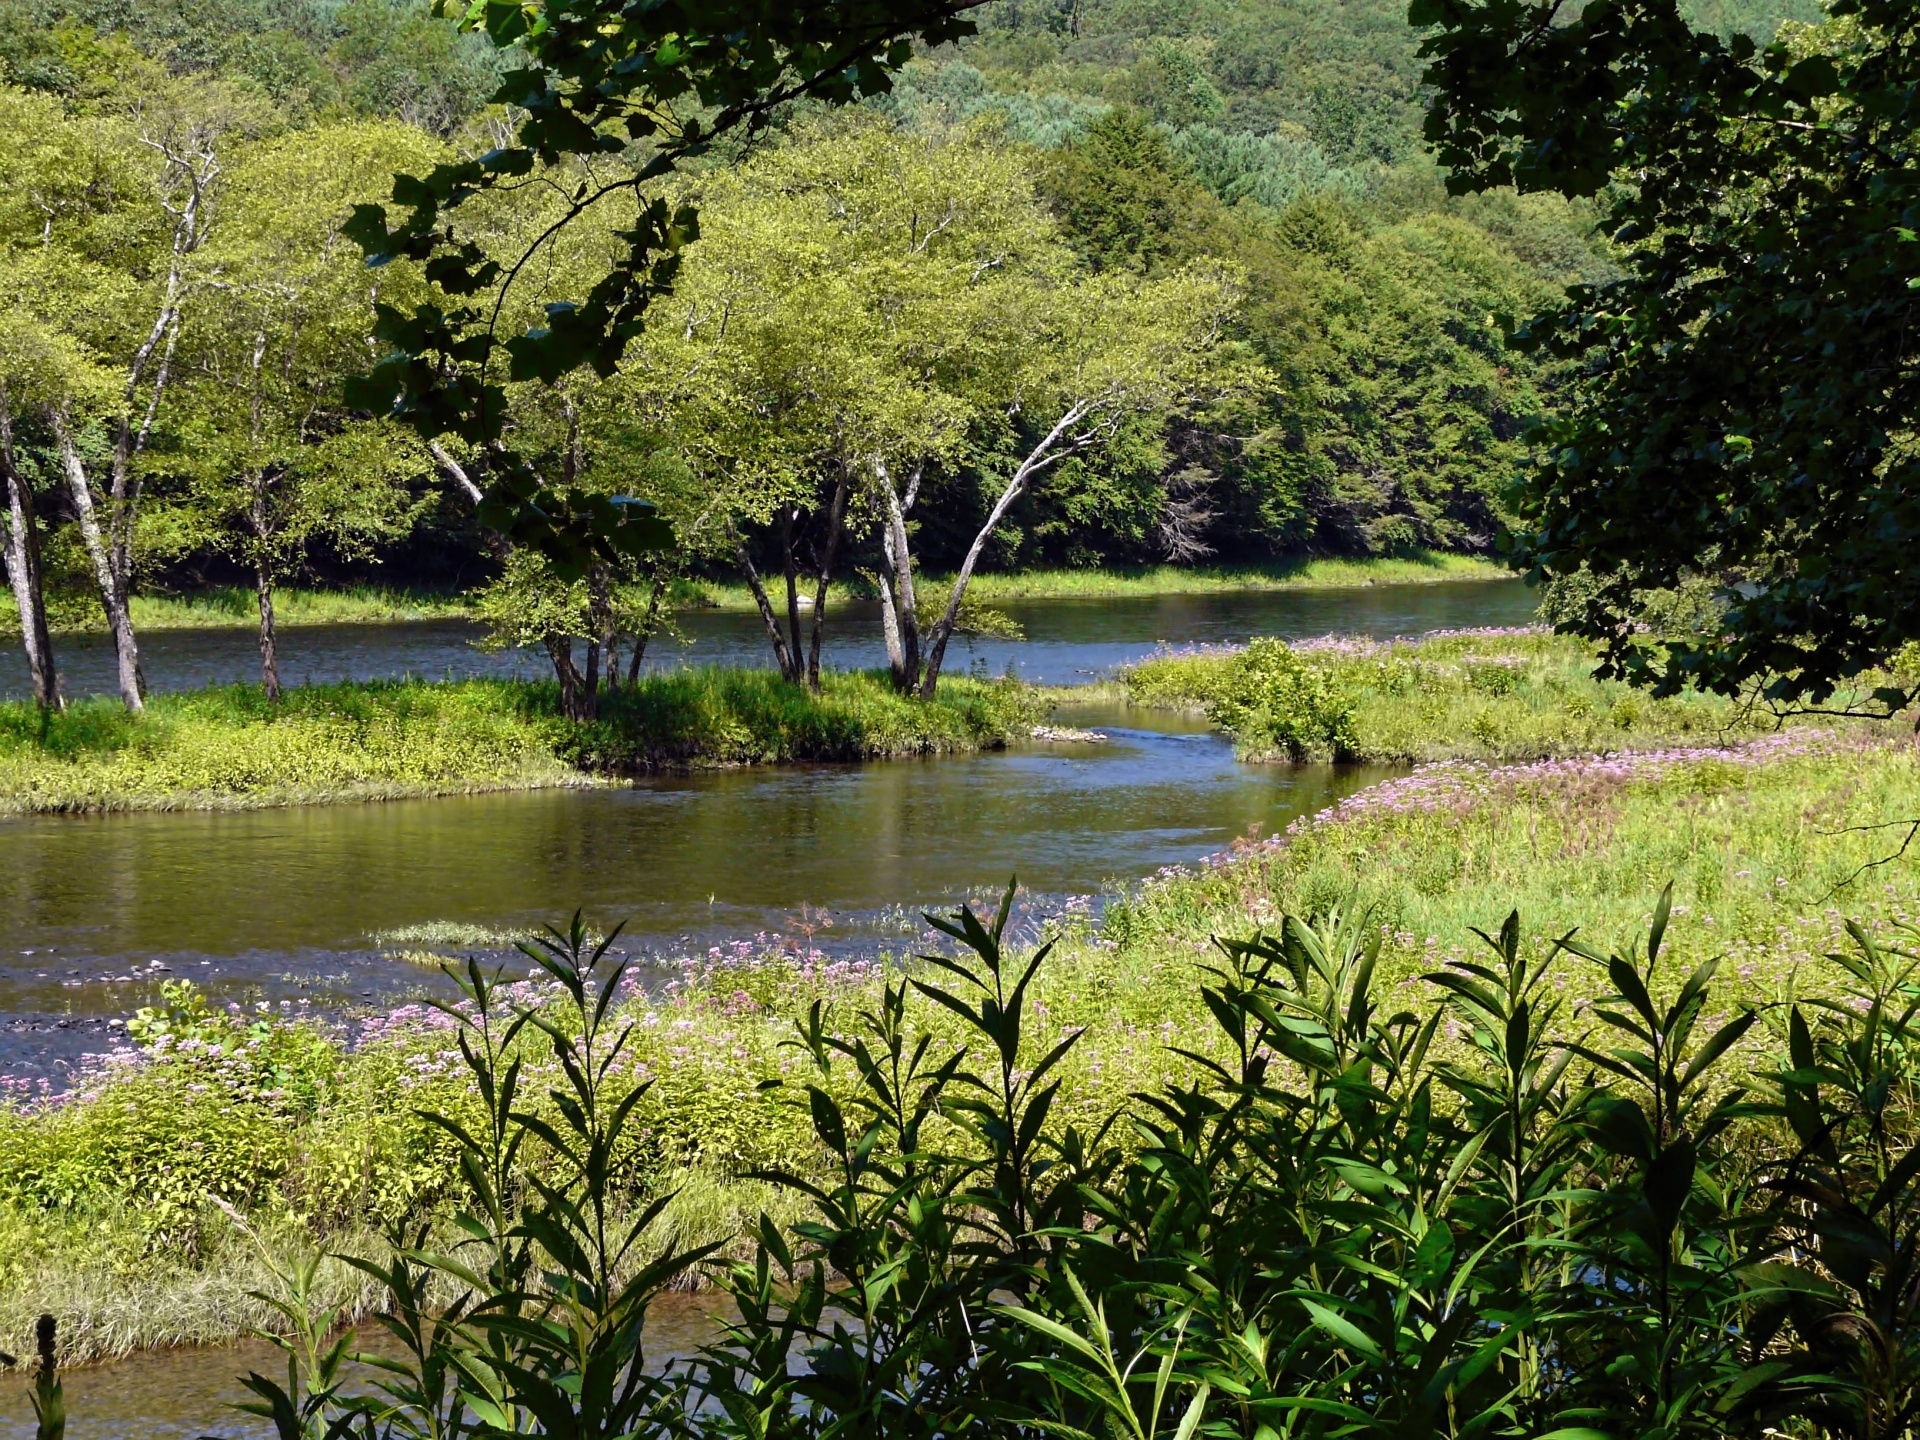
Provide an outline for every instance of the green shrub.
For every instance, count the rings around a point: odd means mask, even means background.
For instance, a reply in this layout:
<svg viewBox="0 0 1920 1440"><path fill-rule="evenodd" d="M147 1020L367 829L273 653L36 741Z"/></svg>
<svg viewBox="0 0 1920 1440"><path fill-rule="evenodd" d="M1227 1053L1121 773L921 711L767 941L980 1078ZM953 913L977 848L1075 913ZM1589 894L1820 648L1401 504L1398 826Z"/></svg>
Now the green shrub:
<svg viewBox="0 0 1920 1440"><path fill-rule="evenodd" d="M1280 753L1295 761L1318 758L1348 759L1355 753L1357 701L1351 691L1326 669L1306 663L1281 640L1257 638L1226 667L1208 711L1211 720L1233 735L1242 751L1257 755Z"/></svg>

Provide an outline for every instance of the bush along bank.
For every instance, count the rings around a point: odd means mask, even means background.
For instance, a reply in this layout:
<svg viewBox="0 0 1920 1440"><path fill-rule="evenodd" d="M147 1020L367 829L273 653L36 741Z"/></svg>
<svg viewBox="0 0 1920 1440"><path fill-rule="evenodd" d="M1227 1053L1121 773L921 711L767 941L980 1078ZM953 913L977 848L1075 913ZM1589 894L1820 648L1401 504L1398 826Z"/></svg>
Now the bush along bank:
<svg viewBox="0 0 1920 1440"><path fill-rule="evenodd" d="M1671 892L1621 945L1537 941L1514 912L1464 956L1426 971L1417 1004L1386 992L1379 930L1354 912L1278 921L1190 966L1176 983L1206 1016L1182 1034L1177 1067L1082 1124L1063 1110L1068 1068L1094 1038L1048 1016L1057 954L1009 947L1006 912L940 921L956 945L913 978L887 974L805 1008L759 1094L794 1142L794 1160L759 1167L758 1182L786 1201L748 1221L730 1249L662 1224L675 1200L639 1171L656 1144L647 1017L620 1006L626 968L578 929L540 948L542 999L474 974L425 1070L442 1201L465 1239L458 1254L409 1243L361 1269L400 1351L385 1394L349 1395L323 1338L341 1311L315 1299L313 1263L282 1269L276 1299L290 1322L288 1384L256 1377L264 1408L312 1420L287 1434L443 1435L477 1412L481 1434L755 1435L1242 1434L1345 1436L1888 1434L1882 1419L1914 1404L1920 1306L1903 1259L1920 1224L1920 1048L1911 998L1919 957L1856 926L1805 999L1767 1013L1730 1001L1715 963L1677 965ZM724 1287L739 1314L691 1364L663 1371L642 1349L646 1310L667 1288L697 1276ZM1582 1018L1565 996L1569 972L1597 992Z"/></svg>
<svg viewBox="0 0 1920 1440"><path fill-rule="evenodd" d="M1102 1129L1140 1091L1167 1096L1200 1086L1193 1123L1234 1104L1242 1041L1220 1028L1208 991L1266 995L1285 1018L1292 1000L1216 974L1231 946L1283 934L1293 913L1328 945L1367 956L1367 1006L1402 1042L1432 1024L1425 1065L1476 1063L1477 1022L1424 976L1466 971L1515 905L1528 919L1517 956L1537 966L1567 932L1605 952L1634 950L1670 881L1669 922L1652 991L1667 1003L1701 964L1719 962L1693 1024L1710 1030L1751 1009L1763 1017L1712 1072L1716 1102L1738 1075L1766 1069L1796 1004L1816 1031L1852 995L1853 973L1826 956L1899 958L1920 907L1920 867L1864 825L1920 810L1920 769L1910 748L1812 732L1739 744L1513 766L1446 763L1376 787L1295 828L1119 896L1096 927L1083 904L1042 915L1016 902L1003 934L1058 942L1022 991L1019 1035L985 1042L967 1017L911 986L888 960L828 959L805 943L763 954L743 945L686 958L665 985L603 980L621 1046L604 1052L608 1104L637 1097L612 1157L623 1215L670 1197L639 1240L630 1275L675 1237L753 1266L765 1213L792 1254L812 1199L771 1176L794 1176L873 1216L910 1165L883 1147L853 1168L820 1138L812 1084L856 1142L892 1102L874 1089L898 1068L927 1083L967 1049L920 1125L917 1155L975 1162L1006 1116L972 1109L966 1076L1034 1075L1045 1099L1029 1151L1106 1185L1105 1150L1123 1167L1160 1146L1130 1122ZM472 1195L457 1136L420 1113L447 1114L471 1137L489 1133L485 1099L462 1049L499 1044L520 1061L523 1104L552 1119L548 1090L570 1084L561 1048L578 1034L580 1008L551 970L526 978L523 958L512 981L444 1012L423 1006L337 1024L292 1020L281 1008L212 1012L185 986L132 1027L139 1044L96 1063L66 1097L15 1084L0 1114L0 1347L19 1353L40 1309L56 1310L77 1353L229 1337L275 1316L258 1298L321 1250L389 1265L394 1236L452 1238ZM1534 1011L1545 1045L1586 1045L1617 979L1609 968L1563 952L1553 965L1552 1008ZM329 1260L308 1287L311 1304L364 1314L392 1302L367 1274ZM950 1176L953 1211L923 1213L969 1244L982 1171ZM1279 1092L1340 1109L1338 1077L1312 1090L1255 1027L1245 1043L1269 1046ZM564 1180L565 1157L528 1140L510 1194L528 1200L530 1179ZM1087 1222L1113 1226L1126 1194L1103 1191ZM1746 1131L1742 1142L1779 1158L1788 1132ZM1271 1294L1263 1323L1312 1324ZM1572 1104L1590 1067L1577 1056L1560 1075ZM1388 1084L1384 1059L1363 1066L1338 1072ZM1129 1228L1109 1236L1122 1251L1149 1242ZM1268 982L1290 985L1288 964L1264 961ZM904 978L935 982L944 972L924 962ZM1436 1215L1463 1247L1459 1216ZM677 1274L727 1284L728 1271Z"/></svg>
<svg viewBox="0 0 1920 1440"><path fill-rule="evenodd" d="M1039 713L1037 699L1016 685L956 678L933 703L898 696L880 676L827 673L818 695L759 671L704 669L656 675L603 695L600 720L580 726L563 719L553 684L490 680L370 682L301 687L272 703L253 685L153 697L141 716L106 701L88 701L46 716L24 703L0 705L0 813L183 808L228 808L589 784L603 777L665 767L866 759L998 747L1029 732Z"/></svg>
<svg viewBox="0 0 1920 1440"><path fill-rule="evenodd" d="M1577 643L1531 627L1437 632L1414 639L1383 641L1331 636L1291 643L1259 637L1245 647L1168 650L1124 670L1121 679L1129 701L1147 706L1202 711L1233 737L1246 760L1327 759L1409 763L1447 758L1527 759L1740 735L1772 722L1729 701L1692 692L1658 700L1621 683L1594 680L1592 654Z"/></svg>

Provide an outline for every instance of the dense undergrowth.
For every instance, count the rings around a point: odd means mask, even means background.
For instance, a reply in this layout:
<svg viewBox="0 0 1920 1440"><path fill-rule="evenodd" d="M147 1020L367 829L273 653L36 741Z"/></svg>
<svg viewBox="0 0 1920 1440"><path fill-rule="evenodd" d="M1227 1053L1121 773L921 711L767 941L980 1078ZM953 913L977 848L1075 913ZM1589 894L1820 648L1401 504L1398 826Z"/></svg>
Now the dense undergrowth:
<svg viewBox="0 0 1920 1440"><path fill-rule="evenodd" d="M1293 917L1187 965L1176 986L1203 1015L1180 1031L1172 1069L1082 1121L1066 1103L1093 1032L1051 1016L1053 950L1010 946L1011 889L997 915L937 921L960 946L910 977L882 973L808 1005L753 1093L797 1144L752 1166L753 1182L786 1200L705 1244L672 1219L676 1173L658 1173L657 1010L626 1007L627 966L574 928L528 951L544 972L535 986L498 986L470 965L464 1002L446 1009L410 1121L442 1154L438 1199L459 1219L453 1248L397 1220L388 1254L352 1260L400 1351L373 1397L342 1387L341 1301L319 1294L317 1258L277 1266L266 1299L288 1324L286 1377L248 1378L280 1437L556 1434L643 1436L1195 1436L1896 1436L1920 1406L1920 1156L1915 932L1857 926L1790 1003L1758 1009L1721 990L1721 962L1683 963L1670 888L1622 944L1530 939L1518 914L1421 978L1426 1002L1408 1009L1379 966L1384 937L1364 911ZM738 1312L698 1355L664 1371L644 1350L645 1311L662 1291L694 1275L724 1286ZM272 1064L272 1026L245 1040L189 1004L143 1023L151 1044L219 1072ZM305 1068L294 1042L274 1093L299 1106ZM16 1122L8 1148L78 1112L72 1106ZM192 1207L173 1210L169 1250L190 1243ZM101 1110L126 1098L111 1085L78 1105ZM351 1170L322 1193L353 1194Z"/></svg>
<svg viewBox="0 0 1920 1440"><path fill-rule="evenodd" d="M881 676L827 673L818 696L759 671L710 668L643 676L638 685L603 694L598 722L578 726L563 720L552 684L494 680L361 682L299 687L270 703L255 685L155 696L142 716L104 700L81 702L47 716L25 703L0 704L0 813L257 806L589 783L598 775L667 766L730 765L802 760L847 760L992 747L1026 731L1037 716L1034 698L1017 687L954 677L932 704L900 697Z"/></svg>
<svg viewBox="0 0 1920 1440"><path fill-rule="evenodd" d="M1515 759L1641 748L1677 740L1726 739L1766 728L1773 719L1722 699L1691 692L1659 700L1622 683L1594 680L1592 654L1580 644L1540 629L1446 631L1395 642L1336 637L1293 643L1258 638L1248 646L1167 651L1138 663L1121 676L1129 701L1147 706L1204 711L1234 738L1244 759L1333 759L1404 763L1448 758Z"/></svg>
<svg viewBox="0 0 1920 1440"><path fill-rule="evenodd" d="M1469 957L1513 905L1528 917L1525 955L1576 926L1597 946L1625 947L1673 882L1668 974L1720 957L1713 1014L1729 1018L1749 1004L1776 1022L1791 1002L1816 1008L1840 995L1848 977L1820 957L1852 950L1846 919L1885 941L1920 912L1920 867L1897 851L1899 831L1859 829L1920 811L1920 767L1909 744L1808 730L1736 744L1520 765L1443 763L1372 788L1277 837L1249 838L1213 863L1166 874L1113 900L1097 923L1086 906L1046 917L1015 911L1015 931L1061 941L1027 992L1022 1064L1071 1036L1044 1134L1092 1133L1136 1091L1193 1081L1198 1061L1225 1055L1201 992L1215 937L1275 933L1284 913L1363 915L1381 1013L1438 1014L1443 995L1421 977ZM394 1227L426 1225L443 1235L464 1193L456 1140L418 1111L474 1118L479 1101L459 1049L468 1011L408 1010L335 1029L268 1011L208 1013L185 988L139 1028L143 1047L93 1069L76 1096L60 1100L20 1087L0 1124L0 1347L17 1351L38 1307L56 1308L79 1356L153 1343L221 1339L273 1317L249 1291L272 1288L268 1257L284 1265L313 1245L378 1259ZM798 943L782 952L713 951L617 996L617 1013L635 1022L621 1062L622 1083L649 1082L619 1153L620 1170L643 1194L673 1193L646 1244L715 1243L746 1257L760 1212L796 1220L804 1200L762 1178L780 1168L820 1181L825 1163L811 1115L762 1086L797 1076L811 1063L793 1028L820 1001L827 1036L850 1036L893 972L883 963L827 959ZM1611 979L1602 968L1567 960L1556 972L1552 1041L1579 1041ZM942 1054L965 1036L959 1017L915 994L900 1022ZM378 1290L363 1274L331 1262L318 1272L318 1299L371 1307ZM560 1075L546 1041L529 1032L524 1092L535 1096ZM1435 1036L1436 1055L1457 1058L1470 1036L1453 1016ZM540 976L501 1001L566 1004ZM957 1144L962 1116L927 1122ZM1123 1125L1110 1138L1131 1153L1139 1132Z"/></svg>

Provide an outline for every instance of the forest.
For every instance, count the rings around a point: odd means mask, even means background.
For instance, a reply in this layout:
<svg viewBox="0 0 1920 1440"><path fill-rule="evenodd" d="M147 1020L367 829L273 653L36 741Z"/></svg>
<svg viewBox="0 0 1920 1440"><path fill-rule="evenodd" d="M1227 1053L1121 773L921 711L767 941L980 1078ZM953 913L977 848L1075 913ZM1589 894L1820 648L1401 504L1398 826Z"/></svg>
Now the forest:
<svg viewBox="0 0 1920 1440"><path fill-rule="evenodd" d="M917 678L951 619L916 615L913 572L1205 563L1491 551L1527 421L1553 393L1555 366L1507 351L1499 326L1612 263L1582 204L1512 193L1450 198L1421 142L1417 38L1391 6L991 6L976 35L912 59L889 94L849 114L792 109L744 155L715 152L675 181L704 214L673 308L615 373L511 387L513 432L583 491L653 500L680 535L674 556L568 584L479 518L476 455L423 443L348 398L374 307L421 283L405 264L368 276L342 228L353 204L382 201L392 175L492 146L503 120L486 103L507 59L421 10L369 3L88 10L16 3L0 23L8 147L3 444L27 627L133 629L130 599L239 584L257 593L270 688L274 590L290 584L476 589L502 643L642 650L682 575L744 580L759 592L782 671L805 669L800 619L763 573L811 593L835 582L887 597L904 635L892 662ZM509 248L551 222L566 197L536 185L471 217L480 241ZM607 235L574 234L511 297L529 313L566 290ZM1716 7L1706 23L1760 32L1783 18L1779 6ZM126 640L121 692L139 694L137 642ZM557 658L562 684L587 688L581 661Z"/></svg>

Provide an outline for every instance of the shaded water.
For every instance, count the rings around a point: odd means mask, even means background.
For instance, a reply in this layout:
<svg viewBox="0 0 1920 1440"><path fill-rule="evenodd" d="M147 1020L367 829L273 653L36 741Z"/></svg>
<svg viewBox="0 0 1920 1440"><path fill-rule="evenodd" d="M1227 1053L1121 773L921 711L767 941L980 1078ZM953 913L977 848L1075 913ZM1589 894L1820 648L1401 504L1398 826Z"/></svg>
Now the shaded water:
<svg viewBox="0 0 1920 1440"><path fill-rule="evenodd" d="M1002 606L1026 631L1022 642L959 638L948 655L949 668L963 672L978 664L997 676L1009 669L1035 683L1077 684L1151 652L1156 644L1239 643L1256 634L1295 638L1334 632L1387 636L1440 628L1527 623L1538 598L1517 581L1478 581L1318 590L1025 601ZM550 676L544 657L525 651L487 653L472 646L483 631L472 622L454 620L396 624L289 627L279 634L280 669L287 684L391 677ZM243 629L147 631L140 638L144 669L155 690L180 690L260 678L255 635ZM682 616L683 641L655 645L648 664L659 669L700 662L741 667L771 665L770 647L757 613L706 610ZM886 663L877 608L869 603L830 604L823 654L833 667L870 667ZM70 695L115 693L113 658L105 635L57 638L63 688ZM25 698L31 691L17 644L0 652L0 698Z"/></svg>
<svg viewBox="0 0 1920 1440"><path fill-rule="evenodd" d="M254 1340L231 1347L141 1353L111 1364L63 1373L63 1389L68 1413L67 1440L198 1440L198 1436L228 1440L262 1440L273 1435L271 1423L232 1411L233 1402L253 1398L239 1380L251 1370L285 1384L285 1354L266 1342ZM671 1294L660 1297L649 1310L646 1330L650 1363L661 1366L691 1354L712 1338L723 1299L716 1294ZM33 1440L35 1429L27 1379L18 1373L0 1377L0 1440ZM386 1332L370 1326L359 1333L358 1348L389 1354L394 1343ZM371 1392L370 1369L348 1384L351 1391Z"/></svg>

